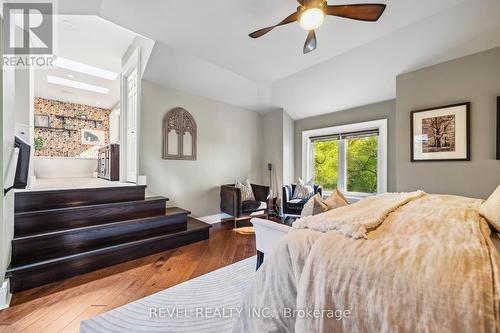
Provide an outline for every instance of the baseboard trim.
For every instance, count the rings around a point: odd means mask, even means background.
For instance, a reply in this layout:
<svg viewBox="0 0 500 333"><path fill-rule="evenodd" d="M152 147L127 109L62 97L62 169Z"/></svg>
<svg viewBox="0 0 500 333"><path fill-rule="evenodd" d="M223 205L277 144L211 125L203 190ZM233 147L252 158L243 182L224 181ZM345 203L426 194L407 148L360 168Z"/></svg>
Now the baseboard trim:
<svg viewBox="0 0 500 333"><path fill-rule="evenodd" d="M216 224L221 222L229 218L233 218L231 216L225 213L219 213L217 214L200 217L196 217L196 219L208 224Z"/></svg>
<svg viewBox="0 0 500 333"><path fill-rule="evenodd" d="M2 310L9 307L12 296L10 292L10 284L9 279L5 279L0 288L0 310Z"/></svg>

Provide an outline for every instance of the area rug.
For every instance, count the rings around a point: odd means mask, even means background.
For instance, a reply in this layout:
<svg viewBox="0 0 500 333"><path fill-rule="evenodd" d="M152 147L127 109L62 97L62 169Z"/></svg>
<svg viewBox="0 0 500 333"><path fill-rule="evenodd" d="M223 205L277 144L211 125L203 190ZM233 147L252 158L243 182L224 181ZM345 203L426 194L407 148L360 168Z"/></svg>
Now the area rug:
<svg viewBox="0 0 500 333"><path fill-rule="evenodd" d="M233 323L237 318L241 297L249 284L255 276L256 257L251 257L175 286L92 318L81 322L81 333L136 332L231 332Z"/></svg>

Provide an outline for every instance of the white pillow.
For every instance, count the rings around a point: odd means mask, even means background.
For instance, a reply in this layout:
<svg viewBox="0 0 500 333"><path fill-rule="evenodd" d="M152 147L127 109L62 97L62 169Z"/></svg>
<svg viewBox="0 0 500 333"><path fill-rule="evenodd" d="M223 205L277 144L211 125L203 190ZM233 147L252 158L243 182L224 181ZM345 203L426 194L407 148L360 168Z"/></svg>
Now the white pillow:
<svg viewBox="0 0 500 333"><path fill-rule="evenodd" d="M307 199L311 198L314 194L314 189L312 185L310 183L306 184L299 178L293 194L292 199Z"/></svg>
<svg viewBox="0 0 500 333"><path fill-rule="evenodd" d="M255 200L255 197L249 180L247 178L243 183L239 182L240 181L236 182L235 187L240 189L241 191L241 199L242 201Z"/></svg>
<svg viewBox="0 0 500 333"><path fill-rule="evenodd" d="M500 184L496 189L485 202L481 205L479 209L479 213L500 233Z"/></svg>

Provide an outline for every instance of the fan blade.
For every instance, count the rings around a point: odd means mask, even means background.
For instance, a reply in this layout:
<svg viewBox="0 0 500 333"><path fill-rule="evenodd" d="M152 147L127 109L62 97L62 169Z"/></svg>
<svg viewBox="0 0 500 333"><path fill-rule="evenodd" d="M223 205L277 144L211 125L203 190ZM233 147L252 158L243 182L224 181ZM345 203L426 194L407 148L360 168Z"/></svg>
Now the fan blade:
<svg viewBox="0 0 500 333"><path fill-rule="evenodd" d="M315 50L317 46L317 42L316 35L314 30L310 30L307 37L305 44L304 43L303 53L306 54L310 52Z"/></svg>
<svg viewBox="0 0 500 333"><path fill-rule="evenodd" d="M297 0L300 5L303 6L304 6L304 4L306 0Z"/></svg>
<svg viewBox="0 0 500 333"><path fill-rule="evenodd" d="M326 10L326 14L336 16L357 20L374 22L378 20L381 16L386 8L386 4L354 4L350 5L331 5L327 6Z"/></svg>
<svg viewBox="0 0 500 333"><path fill-rule="evenodd" d="M276 25L258 30L248 35L253 38L258 38L262 36L279 26L288 24L294 22L298 20L298 14L297 11L286 18Z"/></svg>

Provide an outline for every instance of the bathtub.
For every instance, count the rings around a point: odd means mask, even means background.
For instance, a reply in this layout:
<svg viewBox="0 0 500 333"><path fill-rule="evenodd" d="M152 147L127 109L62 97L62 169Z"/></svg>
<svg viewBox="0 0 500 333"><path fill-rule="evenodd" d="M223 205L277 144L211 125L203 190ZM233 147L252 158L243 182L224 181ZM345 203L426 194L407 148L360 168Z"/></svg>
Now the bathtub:
<svg viewBox="0 0 500 333"><path fill-rule="evenodd" d="M94 178L96 173L98 164L97 159L87 158L57 157L49 157L35 156L33 158L34 174L36 178Z"/></svg>

